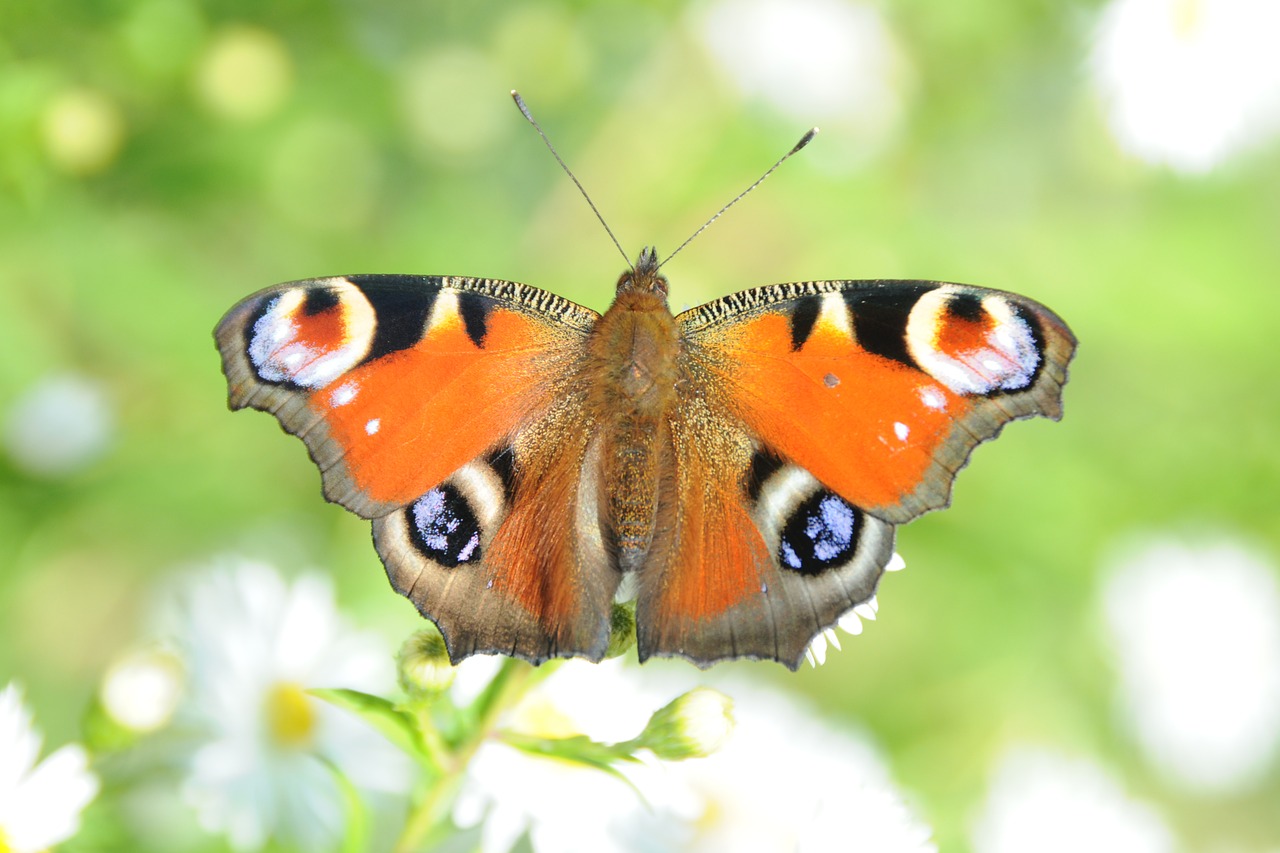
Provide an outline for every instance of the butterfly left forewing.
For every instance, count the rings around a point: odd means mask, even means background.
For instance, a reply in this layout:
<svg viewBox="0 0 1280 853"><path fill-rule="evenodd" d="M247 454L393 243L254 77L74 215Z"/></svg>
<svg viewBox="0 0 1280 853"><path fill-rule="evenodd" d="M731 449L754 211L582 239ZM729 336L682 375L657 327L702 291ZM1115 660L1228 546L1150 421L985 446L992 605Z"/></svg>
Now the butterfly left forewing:
<svg viewBox="0 0 1280 853"><path fill-rule="evenodd" d="M233 410L250 406L276 415L285 430L301 438L321 471L326 497L369 519L406 504L537 417L556 399L558 382L569 375L598 314L527 285L492 280L434 276L363 275L288 282L243 299L225 315L215 332Z"/></svg>

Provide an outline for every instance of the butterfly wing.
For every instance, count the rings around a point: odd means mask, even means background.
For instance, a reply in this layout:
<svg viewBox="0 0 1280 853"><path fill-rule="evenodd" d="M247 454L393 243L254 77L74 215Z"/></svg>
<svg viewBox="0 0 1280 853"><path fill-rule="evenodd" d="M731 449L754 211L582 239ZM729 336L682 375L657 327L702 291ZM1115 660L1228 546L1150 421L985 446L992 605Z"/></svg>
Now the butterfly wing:
<svg viewBox="0 0 1280 853"><path fill-rule="evenodd" d="M274 413L285 430L302 438L321 472L326 497L373 522L375 542L393 586L440 626L455 660L476 652L504 652L538 660L557 654L602 655L608 638L609 605L616 583L590 529L578 536L578 522L594 513L594 490L580 484L590 427L577 374L585 341L599 315L559 297L521 284L483 279L419 276L354 276L285 283L250 296L227 313L215 332L233 409L251 407Z"/></svg>
<svg viewBox="0 0 1280 853"><path fill-rule="evenodd" d="M765 657L796 667L811 639L854 605L870 598L892 553L894 526L948 503L954 477L977 444L995 436L1007 421L1034 416L1061 417L1061 390L1076 342L1066 325L1047 308L1023 296L962 285L913 281L832 281L781 285L739 293L683 313L677 318L685 340L683 398L672 423L678 480L665 509L668 531L640 588L636 611L641 655L682 655L702 665L723 657Z"/></svg>

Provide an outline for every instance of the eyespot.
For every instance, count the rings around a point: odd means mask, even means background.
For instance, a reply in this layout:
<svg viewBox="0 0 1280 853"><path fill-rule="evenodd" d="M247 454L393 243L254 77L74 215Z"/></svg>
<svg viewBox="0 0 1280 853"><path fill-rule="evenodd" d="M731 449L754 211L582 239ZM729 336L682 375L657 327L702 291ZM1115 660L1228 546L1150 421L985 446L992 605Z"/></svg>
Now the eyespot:
<svg viewBox="0 0 1280 853"><path fill-rule="evenodd" d="M343 280L329 281L286 290L264 302L256 317L246 329L247 354L259 378L266 382L316 389L324 387L357 365L369 352L376 326L375 311L359 288Z"/></svg>
<svg viewBox="0 0 1280 853"><path fill-rule="evenodd" d="M833 567L845 564L854 556L863 525L862 512L834 493L824 489L815 493L799 504L788 518L781 531L778 549L779 562L785 568L807 575L815 575Z"/></svg>
<svg viewBox="0 0 1280 853"><path fill-rule="evenodd" d="M431 560L448 569L479 560L481 555L481 528L476 516L468 502L454 486L446 483L430 491L405 509L410 535L415 546Z"/></svg>
<svg viewBox="0 0 1280 853"><path fill-rule="evenodd" d="M951 286L944 286L922 295L911 310L906 330L906 338L911 355L919 366L952 391L961 394L987 394L1024 388L1032 383L1042 359L1032 321L1010 300L998 294L980 295Z"/></svg>

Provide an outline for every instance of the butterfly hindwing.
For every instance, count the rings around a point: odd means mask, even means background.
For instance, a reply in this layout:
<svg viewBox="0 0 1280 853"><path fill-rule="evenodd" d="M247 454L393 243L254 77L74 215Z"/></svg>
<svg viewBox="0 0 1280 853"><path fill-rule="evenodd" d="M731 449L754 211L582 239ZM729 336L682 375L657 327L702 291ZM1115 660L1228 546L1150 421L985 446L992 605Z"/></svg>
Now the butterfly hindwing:
<svg viewBox="0 0 1280 853"><path fill-rule="evenodd" d="M743 658L774 660L796 669L813 637L849 610L873 596L881 573L893 554L893 525L861 511L823 486L810 473L758 444L720 407L689 404L674 424L675 481L650 561L642 571L637 596L637 639L641 661L651 656L681 656L703 667L722 659ZM690 387L689 394L700 397L697 387Z"/></svg>

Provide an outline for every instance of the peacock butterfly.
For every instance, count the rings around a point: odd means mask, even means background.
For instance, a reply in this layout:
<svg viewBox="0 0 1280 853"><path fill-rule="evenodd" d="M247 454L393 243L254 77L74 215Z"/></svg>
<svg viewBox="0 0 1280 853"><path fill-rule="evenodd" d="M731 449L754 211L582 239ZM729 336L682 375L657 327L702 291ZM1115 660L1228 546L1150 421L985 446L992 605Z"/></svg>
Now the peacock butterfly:
<svg viewBox="0 0 1280 853"><path fill-rule="evenodd" d="M873 594L893 551L895 526L948 504L953 479L976 445L995 436L1011 420L1041 415L1057 420L1075 338L1060 317L1032 299L1002 291L935 281L809 281L748 289L673 316L656 252L647 247L617 281L615 300L603 315L537 288L508 281L452 276L358 275L281 283L242 300L215 329L232 410L249 407L274 413L285 430L301 438L321 471L325 496L367 520L392 585L440 628L454 662L477 653L503 653L538 663L559 656L601 660L608 644L612 603L623 588L635 598L638 656L683 656L701 667L730 658L769 659L796 669L814 637Z"/></svg>

